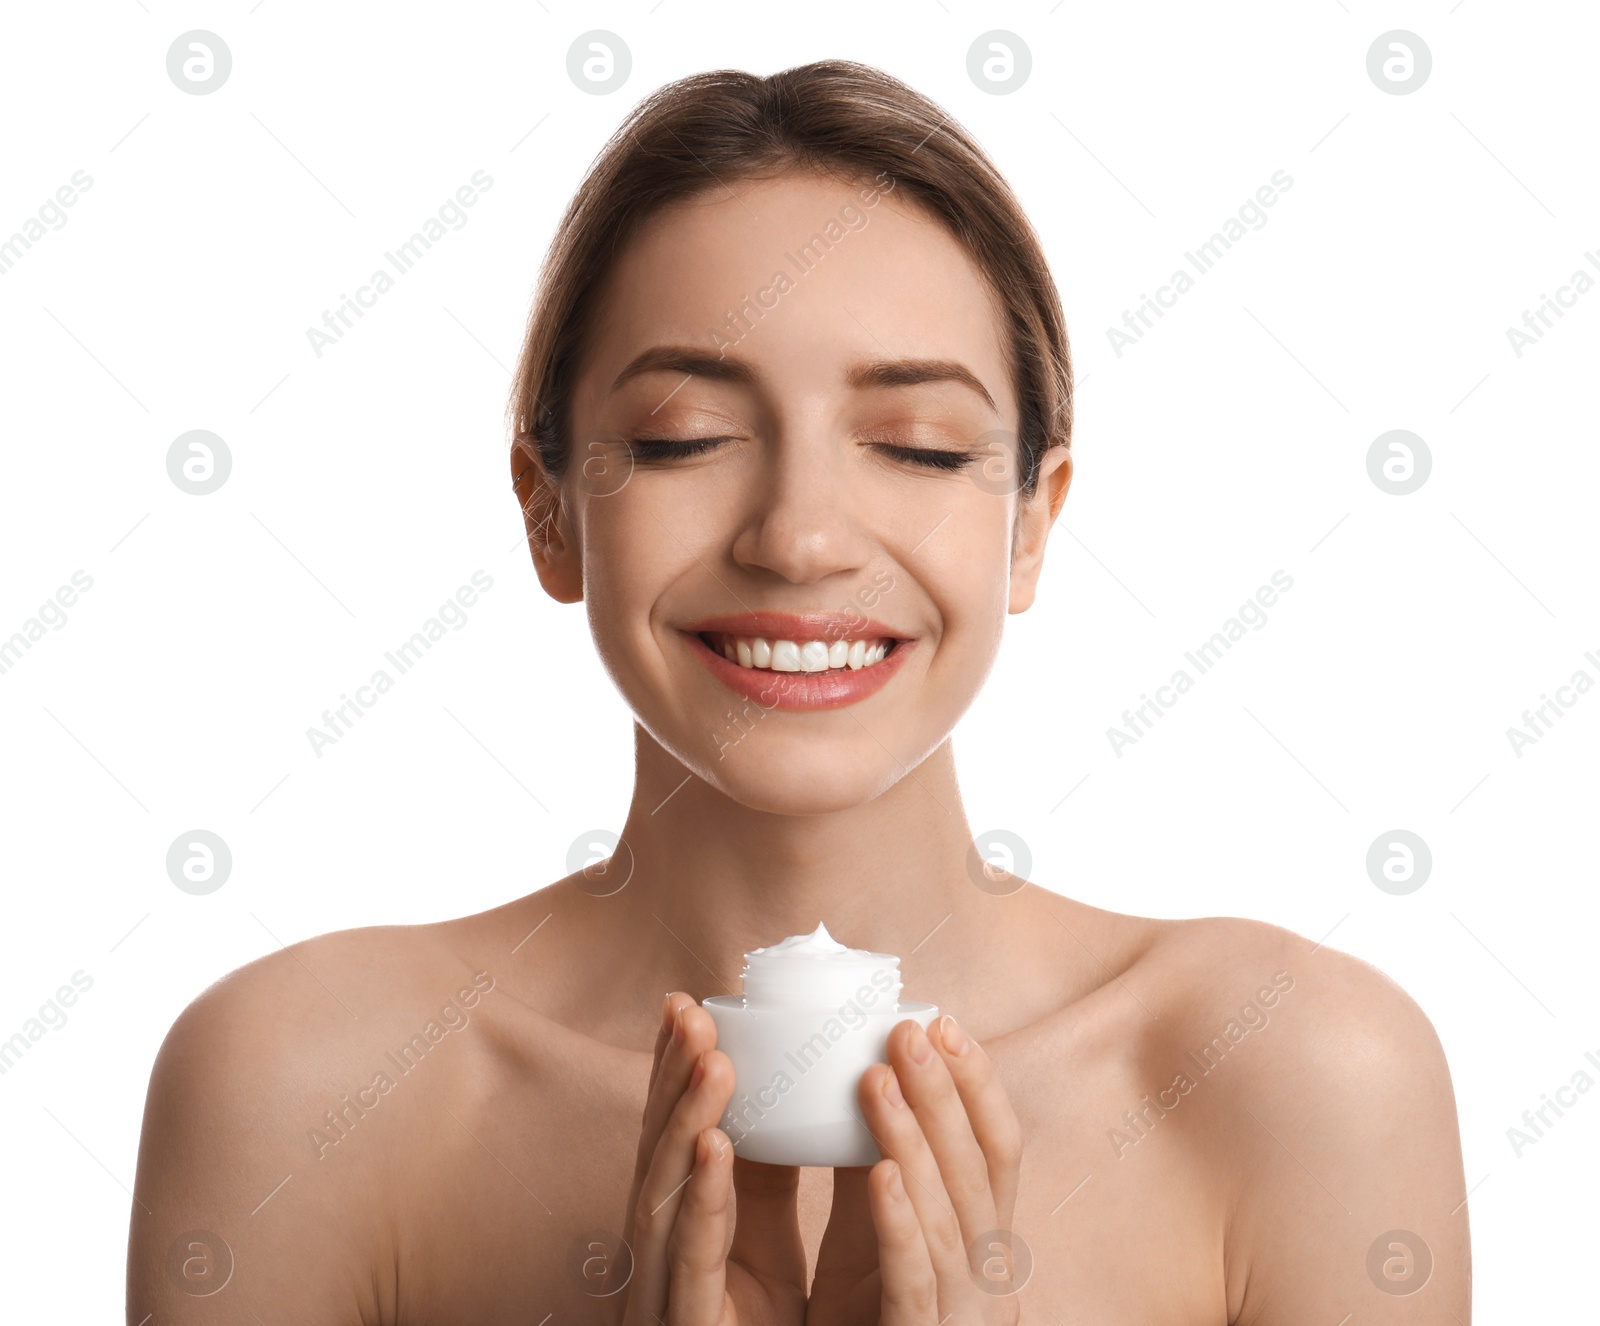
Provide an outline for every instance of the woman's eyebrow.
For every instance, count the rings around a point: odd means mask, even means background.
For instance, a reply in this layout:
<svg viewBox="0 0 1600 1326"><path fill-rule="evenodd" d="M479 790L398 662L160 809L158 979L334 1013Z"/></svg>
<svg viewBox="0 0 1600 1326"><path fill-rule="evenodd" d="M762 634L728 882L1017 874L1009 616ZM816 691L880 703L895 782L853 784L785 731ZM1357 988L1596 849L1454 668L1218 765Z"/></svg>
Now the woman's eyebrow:
<svg viewBox="0 0 1600 1326"><path fill-rule="evenodd" d="M846 381L852 387L895 387L947 381L964 385L979 395L991 410L997 410L993 399L976 374L959 362L945 359L908 358L857 363L847 372ZM711 354L695 347L664 345L651 348L637 356L620 372L609 390L613 392L632 378L649 372L670 371L746 385L754 385L758 376L748 363L736 358Z"/></svg>
<svg viewBox="0 0 1600 1326"><path fill-rule="evenodd" d="M754 386L756 379L755 371L743 360L711 354L695 347L663 345L650 348L634 358L618 375L611 385L608 394L615 391L632 378L651 372L670 371Z"/></svg>
<svg viewBox="0 0 1600 1326"><path fill-rule="evenodd" d="M998 412L992 397L975 374L959 362L942 359L913 358L909 359L872 361L854 366L847 375L847 380L852 387L895 387L947 381L963 385L977 393L992 410Z"/></svg>

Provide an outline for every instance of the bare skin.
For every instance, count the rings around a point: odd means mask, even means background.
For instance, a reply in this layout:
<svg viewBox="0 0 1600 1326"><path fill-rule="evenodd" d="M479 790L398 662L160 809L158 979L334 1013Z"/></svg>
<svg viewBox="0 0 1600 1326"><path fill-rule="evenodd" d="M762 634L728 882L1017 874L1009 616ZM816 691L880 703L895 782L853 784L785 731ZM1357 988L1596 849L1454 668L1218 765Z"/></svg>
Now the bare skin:
<svg viewBox="0 0 1600 1326"><path fill-rule="evenodd" d="M636 715L635 791L613 864L461 920L326 934L249 964L201 995L174 1024L151 1075L130 1239L128 1322L537 1323L545 1321L935 1326L939 1323L1391 1323L1470 1322L1466 1191L1449 1070L1430 1023L1403 991L1368 964L1275 927L1230 917L1166 922L1107 912L1005 875L974 875L949 734L988 674L1006 614L1027 610L1072 471L1066 451L1051 452L1030 500L882 447L955 449L1018 424L999 312L979 270L944 229L892 194L724 352L749 370L740 380L658 369L612 384L648 348L698 345L846 200L858 186L793 174L708 193L660 215L617 260L578 378L574 423L581 445L615 465L624 438L726 439L704 454L622 468L623 484L526 476L518 493L554 504L529 530L535 568L553 598L585 603L601 659ZM735 1158L717 1122L736 1085L699 999L736 991L744 951L817 926L851 946L901 954L905 997L935 1001L975 1043L959 1056L941 1023L921 1045L902 1022L857 1102L888 1157L869 1169L788 1169ZM696 617L744 610L870 612L913 647L888 686L854 705L811 713L774 709L729 726L737 698L688 649L682 629ZM995 1228L1026 1245L1027 1282L1013 1295L982 1293L957 1252ZM851 385L859 362L913 357L965 364L989 397L954 380ZM635 1254L627 1283L606 1298L608 1254L625 1238ZM882 1095L892 1076L907 1106Z"/></svg>

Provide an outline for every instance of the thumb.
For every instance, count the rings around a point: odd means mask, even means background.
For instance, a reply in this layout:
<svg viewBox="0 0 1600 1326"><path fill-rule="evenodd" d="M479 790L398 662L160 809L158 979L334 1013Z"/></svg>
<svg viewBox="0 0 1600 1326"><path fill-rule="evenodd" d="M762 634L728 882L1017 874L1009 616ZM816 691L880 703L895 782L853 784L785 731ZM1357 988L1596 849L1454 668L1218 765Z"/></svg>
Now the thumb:
<svg viewBox="0 0 1600 1326"><path fill-rule="evenodd" d="M733 1162L733 1182L735 1194L735 1229L728 1257L761 1278L796 1286L805 1293L806 1260L798 1213L799 1167L774 1165L750 1160L735 1154Z"/></svg>
<svg viewBox="0 0 1600 1326"><path fill-rule="evenodd" d="M848 1284L860 1280L878 1268L878 1236L872 1215L868 1184L872 1167L834 1167L832 1204L819 1249L817 1272L819 1277L826 1271L829 1277Z"/></svg>

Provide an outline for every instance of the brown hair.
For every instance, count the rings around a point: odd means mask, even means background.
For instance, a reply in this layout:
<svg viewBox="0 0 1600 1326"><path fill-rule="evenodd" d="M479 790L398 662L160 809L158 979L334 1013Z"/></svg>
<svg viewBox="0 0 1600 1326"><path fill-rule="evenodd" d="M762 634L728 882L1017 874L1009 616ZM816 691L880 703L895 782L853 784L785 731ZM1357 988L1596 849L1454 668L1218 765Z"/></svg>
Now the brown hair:
<svg viewBox="0 0 1600 1326"><path fill-rule="evenodd" d="M1015 394L1020 406L1018 490L1030 497L1036 488L1039 459L1050 446L1070 446L1073 411L1070 353L1060 300L1037 236L1006 182L973 139L934 102L871 65L828 59L763 76L730 69L699 73L667 84L644 99L611 137L569 204L545 258L519 358L509 410L514 446L536 446L540 464L553 481L562 479L570 456L569 396L597 293L612 261L645 219L662 207L723 183L804 168L850 180L888 174L897 197L903 191L951 230L985 272L1007 316Z"/></svg>

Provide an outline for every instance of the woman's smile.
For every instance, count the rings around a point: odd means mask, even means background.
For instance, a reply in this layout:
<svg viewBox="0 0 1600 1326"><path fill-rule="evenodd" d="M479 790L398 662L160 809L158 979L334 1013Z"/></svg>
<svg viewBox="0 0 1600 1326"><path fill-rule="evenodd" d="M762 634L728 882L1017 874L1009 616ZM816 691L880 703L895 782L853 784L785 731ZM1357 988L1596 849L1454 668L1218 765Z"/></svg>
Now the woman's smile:
<svg viewBox="0 0 1600 1326"><path fill-rule="evenodd" d="M810 710L834 708L861 702L887 685L916 643L877 621L851 616L758 612L709 619L679 631L692 653L722 684L769 709Z"/></svg>

